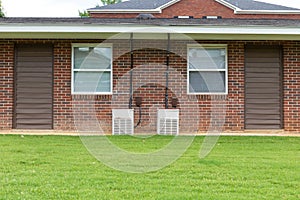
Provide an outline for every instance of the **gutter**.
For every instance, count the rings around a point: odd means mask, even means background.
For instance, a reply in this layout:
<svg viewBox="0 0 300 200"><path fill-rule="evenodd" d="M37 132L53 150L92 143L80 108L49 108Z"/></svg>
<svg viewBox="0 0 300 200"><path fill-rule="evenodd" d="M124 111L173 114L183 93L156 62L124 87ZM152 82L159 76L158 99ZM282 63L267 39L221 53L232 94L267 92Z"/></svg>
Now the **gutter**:
<svg viewBox="0 0 300 200"><path fill-rule="evenodd" d="M291 40L300 40L300 30L297 24L288 26L264 25L153 25L131 24L118 24L118 27L114 24L86 24L68 25L46 24L0 24L0 38L5 39L17 39L19 38L38 39L104 39L108 38L123 39L128 38L128 33L133 33L138 34L141 39L161 39L163 34L170 33L175 36L175 38L182 39L183 36L200 39L221 40Z"/></svg>
<svg viewBox="0 0 300 200"><path fill-rule="evenodd" d="M250 25L252 24L239 25L205 24L191 24L187 25L181 24L182 25L170 24L140 24L122 23L120 24L76 24L72 25L60 24L62 25L54 24L0 24L0 34L5 33L126 33L130 32L137 33L177 33L181 34L188 33L193 33L197 34L206 33L212 33L227 34L236 33L243 34L256 33L257 35L262 34L276 33L275 32L276 29L277 33L288 34L300 34L300 28L299 30L300 23L298 24L288 26L272 24L266 25Z"/></svg>

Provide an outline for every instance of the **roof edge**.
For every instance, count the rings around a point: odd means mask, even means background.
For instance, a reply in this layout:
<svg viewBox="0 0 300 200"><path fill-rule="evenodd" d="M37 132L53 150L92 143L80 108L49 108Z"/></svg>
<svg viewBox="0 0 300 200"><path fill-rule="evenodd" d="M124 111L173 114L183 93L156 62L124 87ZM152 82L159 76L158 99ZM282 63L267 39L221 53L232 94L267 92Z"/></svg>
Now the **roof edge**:
<svg viewBox="0 0 300 200"><path fill-rule="evenodd" d="M162 10L182 0L173 0L161 6L154 9L96 9L94 8L88 9L86 10L90 13L162 13Z"/></svg>
<svg viewBox="0 0 300 200"><path fill-rule="evenodd" d="M182 1L180 0L173 0L159 7L158 8L162 10L170 6L171 6L176 3Z"/></svg>
<svg viewBox="0 0 300 200"><path fill-rule="evenodd" d="M235 6L234 5L229 3L229 2L222 0L214 0L217 2L235 11L237 10L241 10L241 9Z"/></svg>
<svg viewBox="0 0 300 200"><path fill-rule="evenodd" d="M224 0L214 0L217 2L233 10L234 10L234 14L300 14L300 9L298 10L244 10L240 8L235 6Z"/></svg>
<svg viewBox="0 0 300 200"><path fill-rule="evenodd" d="M218 26L214 25L196 25L191 27L184 25L173 26L167 25L144 25L138 24L134 26L127 24L122 24L119 26L104 25L100 26L90 25L72 26L52 25L41 23L36 25L29 24L21 29L19 24L0 25L0 39L22 38L35 39L46 39L44 38L53 39L104 39L113 37L118 38L118 33L129 34L129 33L146 34L153 39L153 35L158 34L174 33L180 35L186 38L186 35L196 37L199 39L226 40L300 40L300 31L298 26L281 26L275 27L272 25L255 25L251 26L231 25L222 25Z"/></svg>
<svg viewBox="0 0 300 200"><path fill-rule="evenodd" d="M237 14L300 14L300 10L235 10L234 13Z"/></svg>
<svg viewBox="0 0 300 200"><path fill-rule="evenodd" d="M90 13L104 13L102 14L111 13L160 13L163 11L160 9L104 9L106 10L102 9L88 9L87 11Z"/></svg>

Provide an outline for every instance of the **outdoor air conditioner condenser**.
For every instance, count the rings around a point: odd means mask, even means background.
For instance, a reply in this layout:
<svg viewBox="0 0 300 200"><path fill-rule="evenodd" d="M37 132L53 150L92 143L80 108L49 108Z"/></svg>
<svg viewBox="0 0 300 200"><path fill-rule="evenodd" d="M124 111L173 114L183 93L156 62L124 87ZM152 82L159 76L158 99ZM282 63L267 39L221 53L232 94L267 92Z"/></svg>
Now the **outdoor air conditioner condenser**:
<svg viewBox="0 0 300 200"><path fill-rule="evenodd" d="M178 135L179 133L179 109L160 109L158 110L157 125L157 134L162 135Z"/></svg>
<svg viewBox="0 0 300 200"><path fill-rule="evenodd" d="M113 109L112 112L112 134L115 135L133 135L134 133L134 110L132 109Z"/></svg>

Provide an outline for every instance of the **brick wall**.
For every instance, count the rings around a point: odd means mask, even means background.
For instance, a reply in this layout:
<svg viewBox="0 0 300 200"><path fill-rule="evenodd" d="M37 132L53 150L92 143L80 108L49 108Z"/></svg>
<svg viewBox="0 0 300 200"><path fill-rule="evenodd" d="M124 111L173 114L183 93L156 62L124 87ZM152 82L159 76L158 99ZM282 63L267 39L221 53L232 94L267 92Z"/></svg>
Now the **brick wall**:
<svg viewBox="0 0 300 200"><path fill-rule="evenodd" d="M184 41L178 41L171 44L170 66L169 81L169 107L171 107L171 100L174 96L179 102L178 107L181 111L180 123L181 131L187 132L204 131L216 128L216 124L210 123L213 116L214 118L214 123L220 123L220 113L226 114L225 123L221 128L227 130L243 130L244 117L244 113L243 109L244 105L244 85L243 66L244 59L243 55L244 47L244 42L222 42L198 41L202 44L217 43L224 44L228 44L228 68L229 94L212 96L208 95L187 95L187 63L186 58L187 50L186 45L190 42ZM95 116L91 115L78 115L75 113L94 112L99 121L104 132L111 132L111 108L128 108L129 96L129 77L130 63L129 42L127 41L109 41L114 43L113 48L114 59L113 66L114 88L114 95L98 95L94 96L90 95L70 95L71 89L70 83L71 63L71 41L63 41L55 44L55 82L54 89L55 93L54 100L54 121L55 129L64 129L69 130L74 128L73 114L75 114L77 126L84 127L96 127L97 125L89 124ZM142 97L143 102L142 107L142 123L136 130L137 133L156 132L156 113L158 108L164 108L165 88L166 54L166 41L152 41L134 40L134 76L133 80L134 90L133 97ZM138 120L138 109L133 100L133 107L135 110L135 125ZM72 102L73 108L76 112L72 113ZM212 116L212 109L216 110ZM75 42L87 42L85 41L72 41Z"/></svg>
<svg viewBox="0 0 300 200"><path fill-rule="evenodd" d="M181 0L181 1L173 5L163 9L162 13L152 13L157 18L172 18L175 16L192 16L195 18L201 18L204 16L222 16L223 18L227 18L258 19L300 19L300 15L294 14L289 15L283 14L251 14L253 15L245 14L234 14L233 10L213 0ZM91 17L100 18L134 18L140 13L91 13Z"/></svg>
<svg viewBox="0 0 300 200"><path fill-rule="evenodd" d="M70 40L63 42L55 42L54 45L54 84L53 88L54 94L53 109L54 125L54 129L71 130L75 129L74 128L72 112L71 81L71 53L72 53Z"/></svg>
<svg viewBox="0 0 300 200"><path fill-rule="evenodd" d="M285 130L292 131L299 131L300 129L300 72L300 41L294 41L296 42L290 41L292 42L286 42L283 47L284 65L283 75L284 83L284 124Z"/></svg>
<svg viewBox="0 0 300 200"><path fill-rule="evenodd" d="M169 99L176 97L179 101L178 107L181 111L181 131L205 131L209 128L212 129L222 122L222 117L217 115L221 113L226 116L223 130L244 130L244 44L269 45L283 45L284 67L284 97L283 101L284 107L284 128L288 131L300 131L299 113L300 109L299 103L300 61L300 42L286 41L196 41L201 44L228 44L228 95L187 95L187 67L186 62L187 41L172 41L171 46L170 65L170 82ZM113 43L114 63L113 61L114 95L71 95L71 43L100 43L100 40L2 40L0 43L1 49L0 59L1 75L1 92L0 125L1 129L11 129L13 114L13 76L14 54L14 44L31 43L52 43L54 48L54 130L76 130L75 121L79 129L101 127L105 133L111 133L111 108L128 108L129 86L128 82L130 65L129 40L108 41ZM155 132L156 128L156 109L164 108L166 57L166 41L140 41L134 40L134 97L143 97L142 112L142 126L138 127L135 131L144 133L148 131ZM138 111L134 100L133 105L135 112L135 124L138 120ZM98 124L92 123L95 118L99 120Z"/></svg>
<svg viewBox="0 0 300 200"><path fill-rule="evenodd" d="M13 109L13 87L14 59L14 43L10 41L4 40L0 40L0 129L11 129L12 127Z"/></svg>

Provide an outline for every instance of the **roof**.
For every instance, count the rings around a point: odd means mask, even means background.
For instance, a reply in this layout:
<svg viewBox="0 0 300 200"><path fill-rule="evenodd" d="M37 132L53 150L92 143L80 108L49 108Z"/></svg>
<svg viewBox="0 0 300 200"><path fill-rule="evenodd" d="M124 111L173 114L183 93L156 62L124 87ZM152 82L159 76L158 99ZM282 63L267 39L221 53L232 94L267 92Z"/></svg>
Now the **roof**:
<svg viewBox="0 0 300 200"><path fill-rule="evenodd" d="M163 9L168 7L182 0L128 0L120 3L113 4L102 6L96 6L98 7L88 9L89 12L108 13L121 13L119 12L129 13L133 12L135 13L140 12L161 13ZM254 15L256 12L274 12L278 13L283 12L300 12L300 9L262 2L253 0L213 0L234 10L236 14L240 14L250 12L252 11Z"/></svg>
<svg viewBox="0 0 300 200"><path fill-rule="evenodd" d="M88 11L93 11L110 12L123 12L121 11L128 12L148 12L157 13L161 12L161 10L174 4L180 1L181 0L129 0L118 3L102 6L96 6L98 7L88 9Z"/></svg>
<svg viewBox="0 0 300 200"><path fill-rule="evenodd" d="M69 39L107 39L113 37L129 38L130 33L141 34L148 38L160 37L166 33L171 33L172 37L175 35L179 35L197 40L300 40L300 20L294 20L254 19L158 19L160 18L144 20L131 18L121 19L91 18L0 18L0 38L5 39Z"/></svg>
<svg viewBox="0 0 300 200"><path fill-rule="evenodd" d="M174 0L131 0L127 1L124 1L119 3L102 6L96 7L98 9L156 9L160 7L173 1Z"/></svg>
<svg viewBox="0 0 300 200"><path fill-rule="evenodd" d="M300 9L285 6L267 3L253 0L214 0L232 9L232 11L233 9L235 14L300 14Z"/></svg>
<svg viewBox="0 0 300 200"><path fill-rule="evenodd" d="M300 9L288 7L274 4L267 3L253 0L217 0L217 2L225 2L241 10L279 10L298 10Z"/></svg>
<svg viewBox="0 0 300 200"><path fill-rule="evenodd" d="M45 25L43 26L53 25L68 26L102 25L109 25L113 26L124 25L144 25L167 26L199 26L203 25L220 26L245 26L249 27L254 26L268 26L273 27L280 26L284 27L291 26L300 26L300 20L292 19L195 19L197 18L192 19L162 18L147 19L147 20L132 18L121 18L123 19L115 18L81 18L77 17L71 18L43 18L21 17L8 17L0 18L0 26L11 25L16 25L20 26L25 25Z"/></svg>

